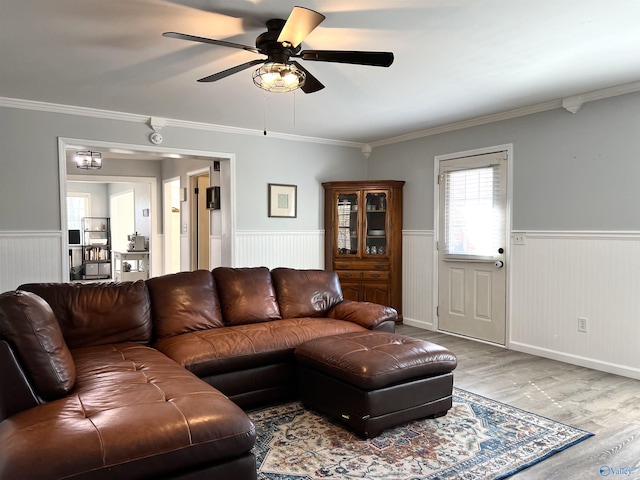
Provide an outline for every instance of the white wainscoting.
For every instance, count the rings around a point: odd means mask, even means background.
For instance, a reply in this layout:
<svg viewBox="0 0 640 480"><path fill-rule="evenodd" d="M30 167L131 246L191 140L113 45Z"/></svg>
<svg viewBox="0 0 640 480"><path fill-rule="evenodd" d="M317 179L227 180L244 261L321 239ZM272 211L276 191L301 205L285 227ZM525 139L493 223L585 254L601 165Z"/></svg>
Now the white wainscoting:
<svg viewBox="0 0 640 480"><path fill-rule="evenodd" d="M211 235L209 238L210 256L209 265L211 270L218 267L222 266L222 237L219 235Z"/></svg>
<svg viewBox="0 0 640 480"><path fill-rule="evenodd" d="M270 268L283 267L309 269L324 269L324 231L283 232L243 231L236 231L235 252L235 266L244 267L266 266Z"/></svg>
<svg viewBox="0 0 640 480"><path fill-rule="evenodd" d="M180 271L189 271L191 263L190 256L190 240L188 234L181 234L180 239Z"/></svg>
<svg viewBox="0 0 640 480"><path fill-rule="evenodd" d="M511 258L510 348L634 378L640 378L640 233L576 232L526 232L526 245L512 245ZM578 332L578 317L587 318L588 333Z"/></svg>
<svg viewBox="0 0 640 480"><path fill-rule="evenodd" d="M434 231L403 230L403 300L402 304L403 312L403 323L421 328L434 330L434 312L435 308L433 296L434 290L433 282L434 276L434 261L433 257L434 245Z"/></svg>
<svg viewBox="0 0 640 480"><path fill-rule="evenodd" d="M1 231L0 236L0 292L13 290L23 283L34 282L52 282L69 281L63 278L62 255L62 239L60 231ZM68 257L64 257L64 261L68 262Z"/></svg>
<svg viewBox="0 0 640 480"><path fill-rule="evenodd" d="M164 272L164 234L154 234L150 240L150 263L149 267L150 269L149 276L154 277L162 275Z"/></svg>
<svg viewBox="0 0 640 480"><path fill-rule="evenodd" d="M640 379L640 232L557 232L526 232L526 245L511 245L508 325L509 337L508 348L616 374ZM403 233L403 303L404 323L426 329L435 329L434 270L434 231L405 231ZM578 317L587 318L588 332L578 332Z"/></svg>
<svg viewBox="0 0 640 480"><path fill-rule="evenodd" d="M526 232L526 244L511 246L509 298L509 348L600 370L640 379L640 232L621 233L611 232ZM63 281L63 260L61 231L6 231L0 233L0 292L14 289L20 284L30 282ZM272 232L238 231L235 243L235 265L302 268L324 268L323 232ZM403 236L403 310L405 323L428 329L434 329L434 231L404 230ZM578 332L578 317L587 318L588 333ZM181 238L182 245L186 246L188 238Z"/></svg>

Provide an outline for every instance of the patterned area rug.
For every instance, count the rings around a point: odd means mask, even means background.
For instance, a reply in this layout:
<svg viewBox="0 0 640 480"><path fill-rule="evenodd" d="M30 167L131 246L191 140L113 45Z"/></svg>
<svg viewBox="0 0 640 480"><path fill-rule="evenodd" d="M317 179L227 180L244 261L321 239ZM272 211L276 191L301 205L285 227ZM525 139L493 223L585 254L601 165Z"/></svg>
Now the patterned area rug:
<svg viewBox="0 0 640 480"><path fill-rule="evenodd" d="M254 450L258 467L258 479L269 480L352 479L356 478L392 480L461 479L469 480L506 478L557 453L591 436L592 434L502 403L459 389L454 389L453 407L446 416L436 419L415 421L386 431L376 438L363 440L332 420L313 411L307 410L298 402L268 408L248 413L257 429L257 441Z"/></svg>

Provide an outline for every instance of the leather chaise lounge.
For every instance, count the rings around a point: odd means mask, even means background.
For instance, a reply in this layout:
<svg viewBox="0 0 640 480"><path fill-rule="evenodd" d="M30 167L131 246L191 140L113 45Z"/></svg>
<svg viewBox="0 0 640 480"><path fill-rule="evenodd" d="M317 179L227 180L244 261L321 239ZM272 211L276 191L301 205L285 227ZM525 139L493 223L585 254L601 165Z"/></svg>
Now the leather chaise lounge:
<svg viewBox="0 0 640 480"><path fill-rule="evenodd" d="M200 270L156 277L145 281L80 285L47 283L23 285L0 296L0 480L34 478L119 478L213 478L256 479L256 464L251 450L255 442L255 429L243 409L283 401L296 395L295 348L310 339L370 330L393 332L397 315L390 307L344 300L336 273L316 270L269 269L263 268L218 268L212 272Z"/></svg>

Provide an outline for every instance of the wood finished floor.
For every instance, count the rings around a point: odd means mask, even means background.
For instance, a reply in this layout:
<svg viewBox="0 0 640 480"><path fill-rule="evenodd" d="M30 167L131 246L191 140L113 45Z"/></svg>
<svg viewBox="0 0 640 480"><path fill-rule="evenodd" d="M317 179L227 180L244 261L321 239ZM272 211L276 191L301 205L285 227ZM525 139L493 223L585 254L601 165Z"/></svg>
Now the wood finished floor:
<svg viewBox="0 0 640 480"><path fill-rule="evenodd" d="M596 435L511 477L516 480L583 480L609 478L640 479L640 381L543 358L453 336L399 324L395 332L443 345L458 356L458 366L454 373L455 386L593 433ZM600 473L601 467L612 467L607 476Z"/></svg>

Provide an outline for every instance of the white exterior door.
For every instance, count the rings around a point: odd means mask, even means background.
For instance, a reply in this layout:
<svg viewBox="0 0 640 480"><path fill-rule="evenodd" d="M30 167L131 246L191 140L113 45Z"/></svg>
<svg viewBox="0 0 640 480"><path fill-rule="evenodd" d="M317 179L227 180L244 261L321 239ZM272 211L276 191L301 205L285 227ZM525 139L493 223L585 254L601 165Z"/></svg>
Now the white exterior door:
<svg viewBox="0 0 640 480"><path fill-rule="evenodd" d="M503 345L506 340L506 285L507 231L507 151L443 160L439 162L438 191L439 196L438 263L438 329Z"/></svg>

